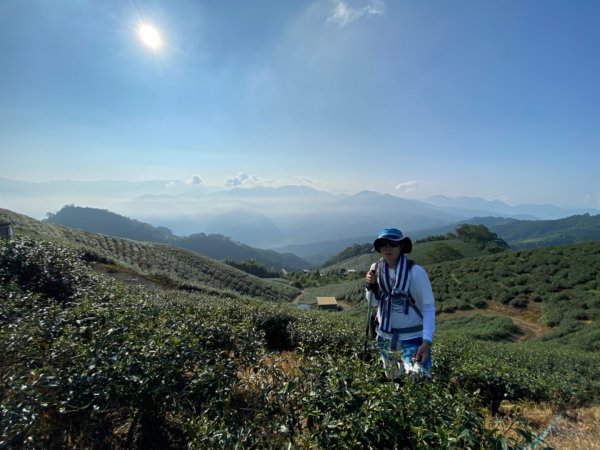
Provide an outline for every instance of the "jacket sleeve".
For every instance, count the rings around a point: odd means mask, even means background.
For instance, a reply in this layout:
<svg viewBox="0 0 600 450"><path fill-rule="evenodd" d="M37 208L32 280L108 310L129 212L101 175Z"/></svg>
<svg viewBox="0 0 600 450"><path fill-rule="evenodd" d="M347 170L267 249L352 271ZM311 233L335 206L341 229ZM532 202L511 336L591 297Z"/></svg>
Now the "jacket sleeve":
<svg viewBox="0 0 600 450"><path fill-rule="evenodd" d="M411 272L412 278L410 292L423 314L423 339L432 342L433 334L435 330L435 301L430 281L427 272L420 266L414 265Z"/></svg>

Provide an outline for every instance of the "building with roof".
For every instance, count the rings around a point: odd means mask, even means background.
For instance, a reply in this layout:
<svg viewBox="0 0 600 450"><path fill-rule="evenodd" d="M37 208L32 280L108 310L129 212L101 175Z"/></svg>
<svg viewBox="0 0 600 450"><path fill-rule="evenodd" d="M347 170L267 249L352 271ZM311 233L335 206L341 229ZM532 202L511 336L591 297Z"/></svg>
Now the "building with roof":
<svg viewBox="0 0 600 450"><path fill-rule="evenodd" d="M317 305L318 309L329 310L338 310L338 306L337 301L334 297L317 297Z"/></svg>
<svg viewBox="0 0 600 450"><path fill-rule="evenodd" d="M0 223L0 238L9 239L13 238L13 232L12 225L9 223Z"/></svg>

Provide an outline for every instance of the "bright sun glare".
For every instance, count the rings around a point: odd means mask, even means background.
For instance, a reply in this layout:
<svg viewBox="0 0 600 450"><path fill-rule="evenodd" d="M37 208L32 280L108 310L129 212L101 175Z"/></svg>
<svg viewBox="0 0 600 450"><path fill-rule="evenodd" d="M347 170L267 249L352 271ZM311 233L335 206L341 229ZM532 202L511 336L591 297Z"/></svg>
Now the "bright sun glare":
<svg viewBox="0 0 600 450"><path fill-rule="evenodd" d="M163 42L161 36L159 32L156 28L151 25L145 24L141 24L138 28L138 32L139 36L144 44L154 51L159 50Z"/></svg>

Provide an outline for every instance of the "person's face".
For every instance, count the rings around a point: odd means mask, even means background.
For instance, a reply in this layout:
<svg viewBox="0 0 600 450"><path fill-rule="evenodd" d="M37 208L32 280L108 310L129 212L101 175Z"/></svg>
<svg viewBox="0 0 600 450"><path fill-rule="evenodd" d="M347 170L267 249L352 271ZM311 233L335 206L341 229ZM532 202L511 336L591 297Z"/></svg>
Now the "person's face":
<svg viewBox="0 0 600 450"><path fill-rule="evenodd" d="M386 240L384 240L378 247L379 253L385 258L388 263L392 263L396 262L400 255L402 250L402 243Z"/></svg>

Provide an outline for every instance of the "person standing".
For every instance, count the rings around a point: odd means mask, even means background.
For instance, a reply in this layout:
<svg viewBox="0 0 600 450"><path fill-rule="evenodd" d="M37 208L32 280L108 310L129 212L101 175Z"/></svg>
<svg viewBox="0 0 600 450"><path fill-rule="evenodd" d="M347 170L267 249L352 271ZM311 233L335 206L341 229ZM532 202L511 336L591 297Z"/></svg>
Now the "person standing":
<svg viewBox="0 0 600 450"><path fill-rule="evenodd" d="M367 287L366 298L373 306L377 306L377 320L376 333L377 347L381 357L386 377L391 380L400 379L404 373L416 372L431 377L431 349L435 327L435 303L432 289L427 271L404 256L412 251L412 241L396 228L384 228L379 233L373 244L375 250L382 255L380 260L372 265L366 276Z"/></svg>

